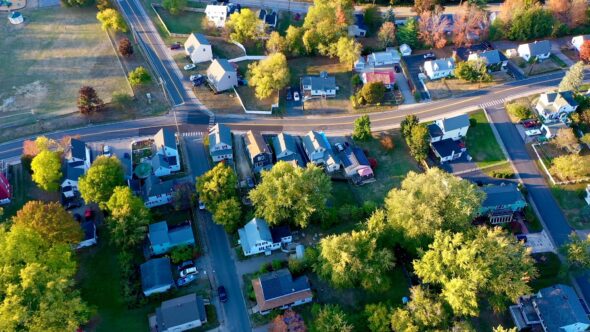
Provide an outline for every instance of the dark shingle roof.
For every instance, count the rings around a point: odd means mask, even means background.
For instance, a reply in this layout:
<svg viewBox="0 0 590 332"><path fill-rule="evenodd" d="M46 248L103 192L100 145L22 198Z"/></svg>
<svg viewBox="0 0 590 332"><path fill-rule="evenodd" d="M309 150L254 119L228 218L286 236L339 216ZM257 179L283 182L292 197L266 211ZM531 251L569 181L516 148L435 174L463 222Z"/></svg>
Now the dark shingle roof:
<svg viewBox="0 0 590 332"><path fill-rule="evenodd" d="M164 128L162 128L154 137L154 141L156 145L157 149L159 149L163 146L165 146L172 149L176 149L176 143L175 132L171 130Z"/></svg>
<svg viewBox="0 0 590 332"><path fill-rule="evenodd" d="M197 42L201 45L210 45L210 43L204 35L199 33L193 33L193 35Z"/></svg>
<svg viewBox="0 0 590 332"><path fill-rule="evenodd" d="M443 140L431 143L433 149L442 157L446 157L450 156L454 153L456 154L460 152L461 152L461 147L458 142L450 138L448 138Z"/></svg>
<svg viewBox="0 0 590 332"><path fill-rule="evenodd" d="M318 90L322 91L331 90L336 90L336 81L334 76L321 77L319 76L307 76L302 78L302 85L306 86L310 85L312 90Z"/></svg>
<svg viewBox="0 0 590 332"><path fill-rule="evenodd" d="M86 144L82 141L75 139L71 138L71 156L74 158L85 160L86 156Z"/></svg>
<svg viewBox="0 0 590 332"><path fill-rule="evenodd" d="M304 276L294 279L288 269L282 269L277 271L265 274L260 276L260 282L264 297L266 301L273 299L293 293L308 289L310 288L308 278Z"/></svg>
<svg viewBox="0 0 590 332"><path fill-rule="evenodd" d="M541 289L539 292L541 296L534 299L541 317L544 321L547 328L546 330L550 332L555 332L562 331L561 327L577 323L590 324L590 322L579 300L579 298L572 287L562 284L558 284L553 286Z"/></svg>
<svg viewBox="0 0 590 332"><path fill-rule="evenodd" d="M482 189L486 194L486 198L482 204L482 207L493 207L503 205L510 205L515 203L519 201L524 201L524 198L521 193L518 189L516 185L512 184L508 184L506 185L494 185L482 187Z"/></svg>
<svg viewBox="0 0 590 332"><path fill-rule="evenodd" d="M441 136L444 134L442 130L438 125L433 123L433 124L428 125L428 130L431 137L436 137Z"/></svg>
<svg viewBox="0 0 590 332"><path fill-rule="evenodd" d="M503 61L502 58L503 55L497 50L491 50L489 51L485 51L480 53L479 56L486 59L486 64L488 65L492 65L497 64Z"/></svg>
<svg viewBox="0 0 590 332"><path fill-rule="evenodd" d="M449 118L446 118L442 120L443 126L444 131L446 132L469 126L470 124L469 122L469 118L467 114L462 114L457 116Z"/></svg>
<svg viewBox="0 0 590 332"><path fill-rule="evenodd" d="M74 181L78 181L80 177L81 176L85 174L84 168L76 166L80 166L84 163L83 162L80 162L76 163L69 163L67 164L66 175L66 179ZM80 165L75 165L75 164L79 164Z"/></svg>
<svg viewBox="0 0 590 332"><path fill-rule="evenodd" d="M148 291L154 288L158 288L164 286L173 285L174 283L172 276L170 261L170 258L166 257L151 259L144 263L140 265L141 275L142 288L144 291Z"/></svg>
<svg viewBox="0 0 590 332"><path fill-rule="evenodd" d="M361 29L366 30L367 28L367 27L364 21L364 15L359 13L354 15L354 21L356 26Z"/></svg>
<svg viewBox="0 0 590 332"><path fill-rule="evenodd" d="M274 243L278 243L282 241L280 240L285 237L291 236L291 231L289 226L287 225L281 225L283 226L279 226L270 228L271 235L273 244Z"/></svg>
<svg viewBox="0 0 590 332"><path fill-rule="evenodd" d="M274 12L270 13L268 13L265 18L265 23L271 25L275 25L276 23L277 18L277 14Z"/></svg>
<svg viewBox="0 0 590 332"><path fill-rule="evenodd" d="M154 175L149 176L151 177L146 178L144 185L144 195L148 197L164 194L171 192L174 186L174 180L162 181Z"/></svg>
<svg viewBox="0 0 590 332"><path fill-rule="evenodd" d="M536 41L532 43L527 44L530 50L530 55L532 56L536 56L544 54L549 53L551 49L551 45L550 41L546 40L541 40L543 41Z"/></svg>
<svg viewBox="0 0 590 332"><path fill-rule="evenodd" d="M188 323L198 319L203 323L207 321L204 304L202 298L193 293L180 297L162 302L161 306L156 309L156 315L158 327L158 330L161 331Z"/></svg>

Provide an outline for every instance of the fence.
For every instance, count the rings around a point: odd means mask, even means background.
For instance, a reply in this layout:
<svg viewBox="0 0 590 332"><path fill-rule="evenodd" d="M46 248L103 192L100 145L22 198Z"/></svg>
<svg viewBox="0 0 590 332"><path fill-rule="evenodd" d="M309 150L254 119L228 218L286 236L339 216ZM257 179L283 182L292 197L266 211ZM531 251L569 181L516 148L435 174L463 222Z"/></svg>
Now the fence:
<svg viewBox="0 0 590 332"><path fill-rule="evenodd" d="M545 163L541 157L539 151L538 153L537 147L541 145L540 143L536 143L531 145L544 171L550 180L552 184L557 185L576 184L574 183L589 182L590 178L584 178L575 180L563 181L556 181L549 171Z"/></svg>
<svg viewBox="0 0 590 332"><path fill-rule="evenodd" d="M233 89L245 113L249 114L268 115L272 115L272 111L274 108L278 108L279 104L279 101L275 104L271 105L271 109L268 111L253 110L249 110L247 109L235 87Z"/></svg>

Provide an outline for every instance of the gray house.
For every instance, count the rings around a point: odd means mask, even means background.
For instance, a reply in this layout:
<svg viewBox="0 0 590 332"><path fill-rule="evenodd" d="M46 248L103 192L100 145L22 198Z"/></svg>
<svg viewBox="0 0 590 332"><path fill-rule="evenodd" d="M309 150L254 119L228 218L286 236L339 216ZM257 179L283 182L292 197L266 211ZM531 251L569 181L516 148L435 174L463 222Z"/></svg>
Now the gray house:
<svg viewBox="0 0 590 332"><path fill-rule="evenodd" d="M171 268L170 258L166 257L151 259L140 265L142 289L145 296L149 296L153 294L166 292L175 285L173 280Z"/></svg>
<svg viewBox="0 0 590 332"><path fill-rule="evenodd" d="M276 161L282 161L294 163L300 167L305 167L304 162L299 152L297 145L293 136L283 133L281 133L275 137L273 137L272 142L273 148L275 153Z"/></svg>
<svg viewBox="0 0 590 332"><path fill-rule="evenodd" d="M151 317L155 318L155 326L158 332L180 332L199 327L207 322L207 318L204 303L202 298L193 293L180 297L162 302L161 306L157 308L155 314Z"/></svg>
<svg viewBox="0 0 590 332"><path fill-rule="evenodd" d="M523 44L519 45L517 51L519 56L523 58L524 60L528 61L532 58L536 58L539 60L541 60L549 58L551 54L551 42L547 40L541 41L536 41L532 43Z"/></svg>
<svg viewBox="0 0 590 332"><path fill-rule="evenodd" d="M513 214L525 208L527 204L524 197L516 185L512 184L505 185L493 185L482 187L482 191L487 195L483 202L479 212L480 215L488 215L492 224L498 224L512 221Z"/></svg>
<svg viewBox="0 0 590 332"><path fill-rule="evenodd" d="M504 70L506 68L508 60L504 54L497 50L487 50L482 52L476 53L471 53L468 58L469 61L476 60L482 59L485 62L488 69L492 71Z"/></svg>
<svg viewBox="0 0 590 332"><path fill-rule="evenodd" d="M272 154L261 134L254 134L250 129L244 136L244 141L247 153L250 159L254 172L259 173L263 170L268 170L272 168Z"/></svg>
<svg viewBox="0 0 590 332"><path fill-rule="evenodd" d="M220 92L228 90L238 85L237 76L237 72L233 65L226 59L214 59L211 64L207 70L207 75L208 81L210 85L216 92Z"/></svg>
<svg viewBox="0 0 590 332"><path fill-rule="evenodd" d="M302 138L303 146L305 152L309 160L316 165L326 167L327 172L332 172L336 171L340 168L340 164L335 155L327 139L323 133L311 131Z"/></svg>
<svg viewBox="0 0 590 332"><path fill-rule="evenodd" d="M287 268L261 275L259 278L252 280L252 282L257 304L261 314L267 314L274 309L286 309L295 306L311 302L313 298L313 294L307 276L301 276L297 278L293 277Z"/></svg>
<svg viewBox="0 0 590 332"><path fill-rule="evenodd" d="M229 127L222 124L217 124L210 129L209 136L209 150L211 158L214 162L218 162L224 160L233 160L232 139L231 132Z"/></svg>
<svg viewBox="0 0 590 332"><path fill-rule="evenodd" d="M301 79L301 89L303 96L303 101L315 98L324 98L335 97L337 89L336 81L334 76L328 76L327 72L321 72L319 76L306 76Z"/></svg>
<svg viewBox="0 0 590 332"><path fill-rule="evenodd" d="M191 225L187 224L169 229L166 221L162 221L149 225L148 237L150 244L150 250L152 255L161 255L166 253L177 247L190 245L191 246L195 246L195 241Z"/></svg>

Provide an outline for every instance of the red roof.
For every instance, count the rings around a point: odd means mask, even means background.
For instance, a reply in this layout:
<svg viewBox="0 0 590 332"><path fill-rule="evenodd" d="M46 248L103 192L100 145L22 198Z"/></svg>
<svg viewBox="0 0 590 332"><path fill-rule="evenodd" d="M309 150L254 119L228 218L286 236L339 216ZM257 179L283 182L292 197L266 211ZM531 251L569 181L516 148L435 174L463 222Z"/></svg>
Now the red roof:
<svg viewBox="0 0 590 332"><path fill-rule="evenodd" d="M381 82L385 85L390 85L394 84L395 80L395 75L393 70L386 70L384 71L380 71L368 72L364 73L366 79L366 83Z"/></svg>
<svg viewBox="0 0 590 332"><path fill-rule="evenodd" d="M7 178L1 173L0 174L0 200L4 199L11 198L11 187L9 182Z"/></svg>

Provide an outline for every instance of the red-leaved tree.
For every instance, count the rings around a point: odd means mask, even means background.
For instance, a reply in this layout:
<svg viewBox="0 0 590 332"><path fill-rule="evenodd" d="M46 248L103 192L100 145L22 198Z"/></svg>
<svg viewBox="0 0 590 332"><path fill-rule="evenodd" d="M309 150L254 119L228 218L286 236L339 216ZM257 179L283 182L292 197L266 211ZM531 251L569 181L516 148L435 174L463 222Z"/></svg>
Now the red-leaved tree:
<svg viewBox="0 0 590 332"><path fill-rule="evenodd" d="M439 13L436 13L432 11L423 12L420 16L419 25L419 30L418 37L427 47L441 48L445 46L447 42L445 34L445 28L449 25L449 21Z"/></svg>
<svg viewBox="0 0 590 332"><path fill-rule="evenodd" d="M590 40L589 40L584 41L584 42L580 48L579 56L581 61L583 61L586 63L590 62Z"/></svg>
<svg viewBox="0 0 590 332"><path fill-rule="evenodd" d="M486 11L475 5L465 2L455 16L455 20L453 28L453 41L456 46L470 46L474 41L483 40L486 38L489 32L489 26Z"/></svg>

